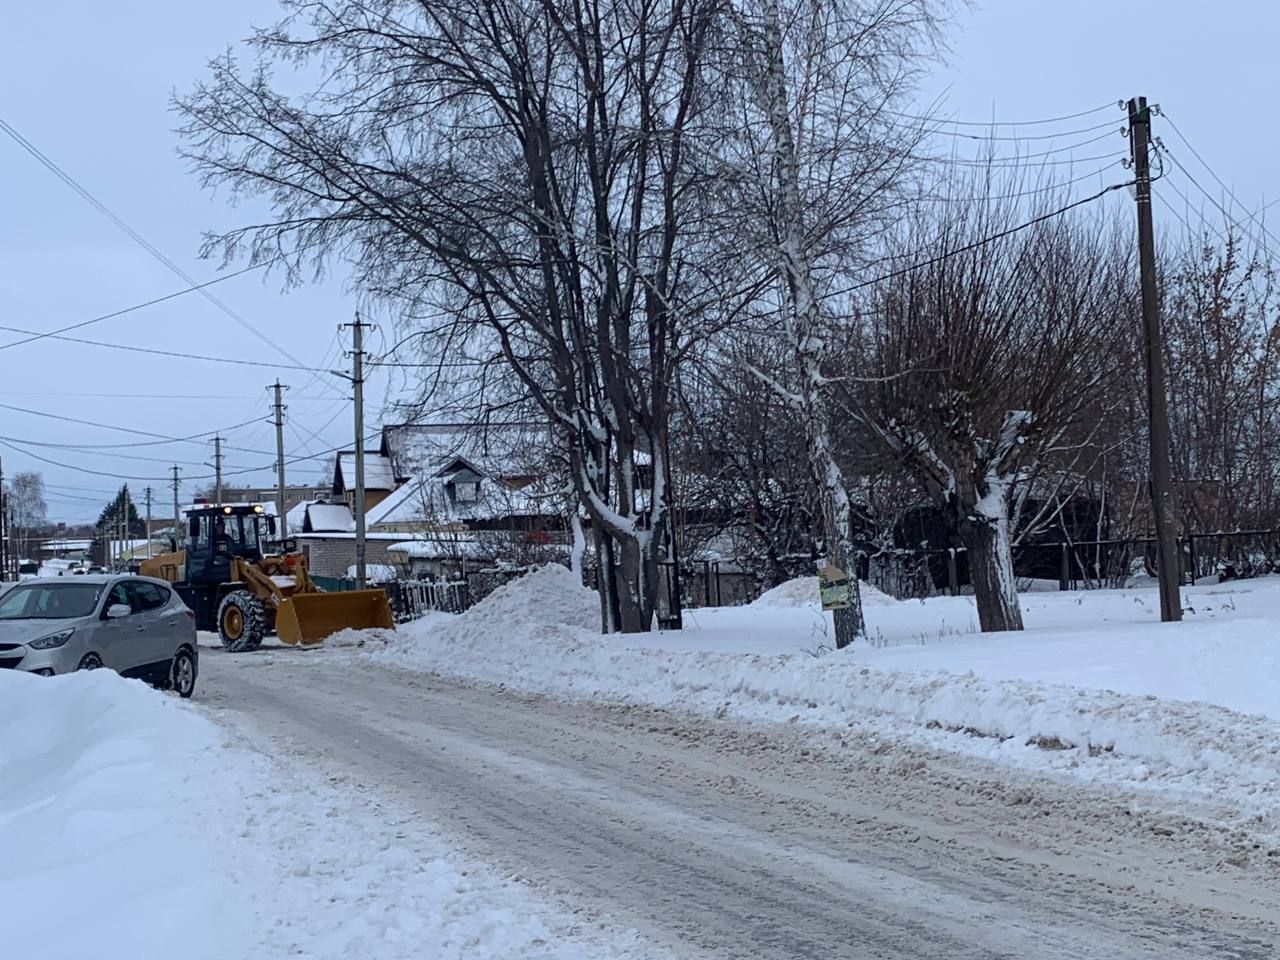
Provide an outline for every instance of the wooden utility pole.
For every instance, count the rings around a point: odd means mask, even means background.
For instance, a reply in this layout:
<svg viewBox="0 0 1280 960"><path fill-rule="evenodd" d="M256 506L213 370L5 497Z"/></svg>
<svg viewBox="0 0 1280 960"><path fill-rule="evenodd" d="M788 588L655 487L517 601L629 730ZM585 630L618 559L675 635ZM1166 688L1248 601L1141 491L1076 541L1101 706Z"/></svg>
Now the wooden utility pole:
<svg viewBox="0 0 1280 960"><path fill-rule="evenodd" d="M363 395L363 331L371 326L361 320L358 311L354 322L343 326L351 326L353 335L353 365L351 379L354 391L355 447L355 498L354 507L356 531L356 571L357 589L366 588L366 549L365 486Z"/></svg>
<svg viewBox="0 0 1280 960"><path fill-rule="evenodd" d="M172 475L171 481L173 498L173 545L175 550L184 538L180 526L179 489L179 467L175 465L171 467Z"/></svg>
<svg viewBox="0 0 1280 960"><path fill-rule="evenodd" d="M1150 482L1156 532L1161 618L1165 622L1180 621L1182 617L1179 591L1180 565L1176 542L1174 504L1171 477L1169 428L1163 354L1164 343L1160 319L1156 273L1149 156L1151 114L1145 97L1130 99L1128 106L1132 161L1135 178L1141 291L1146 353L1150 451Z"/></svg>
<svg viewBox="0 0 1280 960"><path fill-rule="evenodd" d="M278 379L273 386L274 394L274 424L276 428L277 463L277 495L276 500L279 529L279 534L281 541L287 538L287 524L286 517L284 436L283 432L285 407L282 401L282 391L289 388L280 383Z"/></svg>
<svg viewBox="0 0 1280 960"><path fill-rule="evenodd" d="M147 558L149 561L152 557L151 535L152 507L152 499L153 495L152 488L148 486L145 490L146 518L145 525L145 535L147 542Z"/></svg>
<svg viewBox="0 0 1280 960"><path fill-rule="evenodd" d="M0 462L0 582L8 579L9 567L8 528L7 517L8 505L4 487L4 482L2 462Z"/></svg>

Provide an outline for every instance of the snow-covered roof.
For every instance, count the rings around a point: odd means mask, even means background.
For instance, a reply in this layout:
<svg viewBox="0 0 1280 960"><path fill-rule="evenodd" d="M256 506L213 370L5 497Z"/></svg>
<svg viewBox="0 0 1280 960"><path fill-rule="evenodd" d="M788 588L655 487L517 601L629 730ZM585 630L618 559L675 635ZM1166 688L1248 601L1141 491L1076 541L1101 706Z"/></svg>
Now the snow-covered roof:
<svg viewBox="0 0 1280 960"><path fill-rule="evenodd" d="M369 527L412 524L445 524L494 519L511 516L538 516L558 513L562 507L562 497L546 494L545 484L531 483L515 490L499 479L480 478L476 500L458 500L449 493L448 484L457 474L441 477L414 478L403 485L365 515ZM469 482L475 478L464 476L464 480Z"/></svg>
<svg viewBox="0 0 1280 960"><path fill-rule="evenodd" d="M396 567L386 564L366 564L366 580L379 583L396 580L400 574ZM354 564L348 567L346 574L347 579L355 579L357 575L357 568Z"/></svg>
<svg viewBox="0 0 1280 960"><path fill-rule="evenodd" d="M311 503L306 510L306 524L304 528L312 532L339 532L354 530L354 521L350 510L346 504L322 503Z"/></svg>
<svg viewBox="0 0 1280 960"><path fill-rule="evenodd" d="M416 479L406 482L366 513L366 524L370 527L381 525L413 523L423 521L422 481Z"/></svg>
<svg viewBox="0 0 1280 960"><path fill-rule="evenodd" d="M286 514L286 523L289 533L295 533L301 531L304 527L307 510L312 501L301 501L289 509Z"/></svg>
<svg viewBox="0 0 1280 960"><path fill-rule="evenodd" d="M93 541L85 539L52 539L45 542L44 549L49 550L87 550L92 547Z"/></svg>
<svg viewBox="0 0 1280 960"><path fill-rule="evenodd" d="M391 459L379 453L366 452L364 459L364 484L366 490L390 491L396 488L396 478ZM354 489L356 480L354 452L343 452L338 455L334 488L336 490Z"/></svg>
<svg viewBox="0 0 1280 960"><path fill-rule="evenodd" d="M474 539L462 537L421 537L410 540L392 544L386 548L387 554L394 554L413 559L451 559L458 558L480 560L491 559L492 551L482 545Z"/></svg>
<svg viewBox="0 0 1280 960"><path fill-rule="evenodd" d="M548 428L529 425L448 427L433 425L398 424L384 426L380 452L391 460L396 478L403 479L440 472L460 459L482 475L501 477L537 475L548 472L548 454L555 448Z"/></svg>

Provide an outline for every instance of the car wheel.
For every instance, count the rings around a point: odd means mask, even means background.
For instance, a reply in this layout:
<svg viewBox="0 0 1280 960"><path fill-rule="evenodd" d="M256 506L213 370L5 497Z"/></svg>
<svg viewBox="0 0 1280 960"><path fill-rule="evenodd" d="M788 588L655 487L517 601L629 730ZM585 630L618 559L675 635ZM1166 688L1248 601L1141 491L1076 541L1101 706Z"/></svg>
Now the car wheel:
<svg viewBox="0 0 1280 960"><path fill-rule="evenodd" d="M99 655L95 653L87 653L81 660L77 666L76 670L91 670L98 669L103 667L103 663Z"/></svg>
<svg viewBox="0 0 1280 960"><path fill-rule="evenodd" d="M169 688L179 694L184 699L191 697L194 691L197 672L195 659L190 651L184 649L175 654L170 671Z"/></svg>
<svg viewBox="0 0 1280 960"><path fill-rule="evenodd" d="M266 611L262 600L245 590L237 590L225 596L219 606L218 615L219 634L224 648L231 652L244 652L258 649L266 632Z"/></svg>

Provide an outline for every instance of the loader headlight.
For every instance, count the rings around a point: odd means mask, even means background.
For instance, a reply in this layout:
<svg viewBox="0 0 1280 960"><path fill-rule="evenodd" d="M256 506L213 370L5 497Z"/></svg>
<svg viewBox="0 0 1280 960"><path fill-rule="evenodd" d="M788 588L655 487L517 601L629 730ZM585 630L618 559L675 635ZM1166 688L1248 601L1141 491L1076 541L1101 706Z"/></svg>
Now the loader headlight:
<svg viewBox="0 0 1280 960"><path fill-rule="evenodd" d="M74 633L74 629L67 629L58 633L46 636L30 642L27 644L31 649L40 650L46 650L56 648L65 644Z"/></svg>

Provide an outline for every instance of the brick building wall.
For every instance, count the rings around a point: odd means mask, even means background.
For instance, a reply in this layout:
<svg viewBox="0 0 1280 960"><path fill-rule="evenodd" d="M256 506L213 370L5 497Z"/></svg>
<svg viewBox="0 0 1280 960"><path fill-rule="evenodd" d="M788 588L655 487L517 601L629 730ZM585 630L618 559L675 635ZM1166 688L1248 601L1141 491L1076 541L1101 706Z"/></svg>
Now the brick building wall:
<svg viewBox="0 0 1280 960"><path fill-rule="evenodd" d="M307 556L309 569L312 574L323 577L344 578L348 569L356 563L355 541L353 537L335 538L306 534L296 537L299 549ZM393 564L402 558L391 558L386 549L398 540L369 539L366 543L366 564Z"/></svg>

